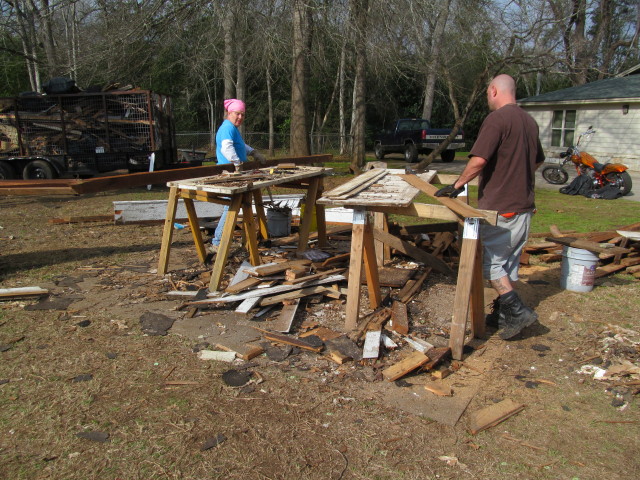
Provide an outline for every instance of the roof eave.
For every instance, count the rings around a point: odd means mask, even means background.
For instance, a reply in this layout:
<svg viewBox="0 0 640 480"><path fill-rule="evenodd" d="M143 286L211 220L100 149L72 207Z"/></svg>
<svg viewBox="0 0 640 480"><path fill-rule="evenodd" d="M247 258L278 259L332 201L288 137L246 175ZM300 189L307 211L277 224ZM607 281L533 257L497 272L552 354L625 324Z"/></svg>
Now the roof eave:
<svg viewBox="0 0 640 480"><path fill-rule="evenodd" d="M564 105L583 105L606 104L635 103L640 102L640 97L629 97L631 98L619 97L621 98L603 99L573 100L541 101L519 102L516 103L521 107L528 106L541 106Z"/></svg>

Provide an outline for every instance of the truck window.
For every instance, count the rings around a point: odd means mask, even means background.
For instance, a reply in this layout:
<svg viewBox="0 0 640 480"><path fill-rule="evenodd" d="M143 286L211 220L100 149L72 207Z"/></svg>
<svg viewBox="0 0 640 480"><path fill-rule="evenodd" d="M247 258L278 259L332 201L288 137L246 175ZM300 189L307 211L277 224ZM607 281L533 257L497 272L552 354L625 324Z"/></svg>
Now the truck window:
<svg viewBox="0 0 640 480"><path fill-rule="evenodd" d="M408 131L412 129L410 122L411 121L402 121L404 122L399 122L398 129L398 131Z"/></svg>

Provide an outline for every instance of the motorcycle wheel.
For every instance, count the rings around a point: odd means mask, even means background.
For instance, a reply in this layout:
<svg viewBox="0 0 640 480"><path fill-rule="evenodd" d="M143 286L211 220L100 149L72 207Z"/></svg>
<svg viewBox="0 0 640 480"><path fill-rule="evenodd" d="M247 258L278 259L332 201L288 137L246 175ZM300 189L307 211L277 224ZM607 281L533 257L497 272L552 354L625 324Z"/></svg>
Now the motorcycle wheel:
<svg viewBox="0 0 640 480"><path fill-rule="evenodd" d="M632 181L631 177L628 172L625 171L621 172L613 172L606 175L605 178L609 183L619 188L623 196L628 194L632 188Z"/></svg>
<svg viewBox="0 0 640 480"><path fill-rule="evenodd" d="M545 166L541 172L543 177L548 183L556 185L561 185L567 182L568 178L568 174L565 170L558 166Z"/></svg>

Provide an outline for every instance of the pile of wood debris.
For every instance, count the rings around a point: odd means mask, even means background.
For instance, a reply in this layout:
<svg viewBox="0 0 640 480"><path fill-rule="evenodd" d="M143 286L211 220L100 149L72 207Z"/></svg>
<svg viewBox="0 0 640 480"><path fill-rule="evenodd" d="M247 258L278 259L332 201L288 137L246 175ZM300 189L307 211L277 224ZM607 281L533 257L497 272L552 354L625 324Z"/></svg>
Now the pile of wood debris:
<svg viewBox="0 0 640 480"><path fill-rule="evenodd" d="M355 330L343 334L343 325L328 325L316 320L294 321L296 314L303 306L331 302L344 305L350 255L351 225L335 226L328 231L329 248L311 248L296 259L294 250L298 235L273 239L260 246L263 264L253 267L244 259L245 251L239 248L230 255L222 290L209 293L205 287L207 278L198 278L202 288L195 289L184 282L179 289L168 292L170 296L186 299L180 307L190 317L205 314L211 309L230 309L260 322L254 327L266 341L317 353L338 364L351 361L374 365L382 377L392 382L415 370L428 371L436 378L443 378L460 365L446 361L447 368L435 369L451 356L448 346L448 326L439 329L442 340L438 346L428 343L429 331L411 327L407 306L421 290L432 269L411 256L432 255L453 268L459 257L453 223L410 227L390 226L390 230L411 248L407 252L389 251L389 261L379 268L381 285L384 289L382 307L362 316ZM233 350L237 357L248 360L266 351L259 344L250 342L244 345L215 345L219 350ZM412 350L409 356L402 350L406 345ZM363 271L362 284L366 282Z"/></svg>
<svg viewBox="0 0 640 480"><path fill-rule="evenodd" d="M531 235L531 239L542 238L547 241L530 241L524 250L521 260L521 264L529 264L530 256L535 255L536 259L544 263L561 262L563 254L563 247L569 247L586 250L595 253L599 258L598 266L595 273L595 279L615 273L623 272L629 274L635 278L640 280L640 223L634 224L625 226L615 231L588 232L590 233L561 232L557 227L552 226L549 233Z"/></svg>

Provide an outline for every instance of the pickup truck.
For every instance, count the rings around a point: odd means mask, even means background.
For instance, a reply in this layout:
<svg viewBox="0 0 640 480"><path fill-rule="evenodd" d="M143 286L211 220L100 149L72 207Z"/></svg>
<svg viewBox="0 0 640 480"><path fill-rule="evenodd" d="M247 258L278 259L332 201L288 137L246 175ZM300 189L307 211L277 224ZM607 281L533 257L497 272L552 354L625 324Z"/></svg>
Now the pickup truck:
<svg viewBox="0 0 640 480"><path fill-rule="evenodd" d="M393 128L384 130L374 141L374 149L376 158L381 161L387 153L403 153L406 161L414 164L418 159L418 154L428 154L439 146L442 141L451 133L451 129L441 128L437 129L431 127L429 120L413 118L398 119ZM453 162L455 155L455 149L464 148L463 134L461 131L441 154L442 162Z"/></svg>

